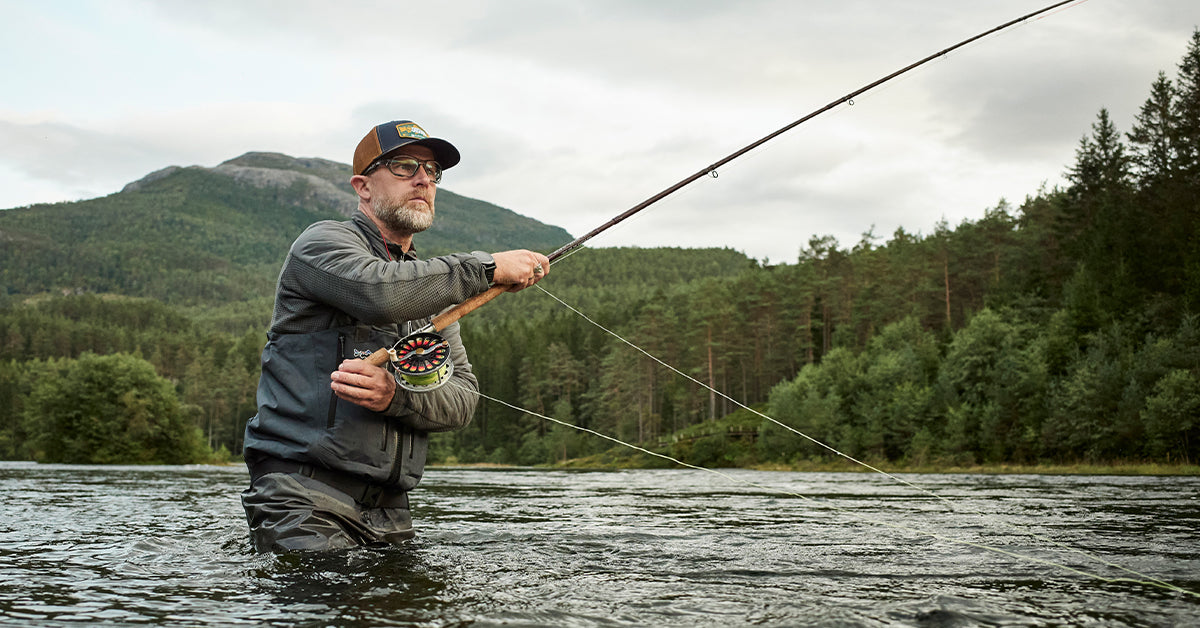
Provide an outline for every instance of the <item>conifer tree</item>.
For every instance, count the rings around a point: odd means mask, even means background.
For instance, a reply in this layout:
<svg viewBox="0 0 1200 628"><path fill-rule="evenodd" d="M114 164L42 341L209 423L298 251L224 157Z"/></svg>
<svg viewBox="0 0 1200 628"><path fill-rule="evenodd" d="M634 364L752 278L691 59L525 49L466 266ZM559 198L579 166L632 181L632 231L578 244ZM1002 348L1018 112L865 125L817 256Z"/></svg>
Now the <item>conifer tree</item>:
<svg viewBox="0 0 1200 628"><path fill-rule="evenodd" d="M1193 191L1200 189L1200 27L1193 32L1191 43L1180 65L1178 77L1176 82L1178 95L1174 105L1174 116L1179 121L1176 142L1179 155L1180 167L1189 185Z"/></svg>
<svg viewBox="0 0 1200 628"><path fill-rule="evenodd" d="M1140 188L1145 189L1164 183L1177 173L1179 159L1177 143L1178 125L1175 109L1175 88L1164 72L1160 72L1151 89L1151 95L1142 106L1137 116L1132 130L1127 136L1131 144L1131 161Z"/></svg>
<svg viewBox="0 0 1200 628"><path fill-rule="evenodd" d="M1076 152L1076 162L1069 170L1067 176L1071 183L1070 200L1064 213L1065 224L1061 225L1063 238L1068 246L1067 250L1082 267L1081 272L1089 273L1109 297L1106 309L1111 315L1122 312L1131 307L1137 287L1131 275L1130 260L1137 252L1131 235L1139 226L1137 217L1133 215L1131 159L1106 108L1101 110L1089 136L1083 136Z"/></svg>
<svg viewBox="0 0 1200 628"><path fill-rule="evenodd" d="M1177 292L1186 239L1180 240L1181 233L1173 224L1177 222L1178 210L1173 206L1183 180L1179 165L1179 126L1176 110L1176 89L1164 73L1160 72L1151 89L1151 94L1140 109L1128 138L1131 146L1131 163L1137 185L1136 211L1140 228L1132 229L1127 235L1134 247L1130 259L1131 275L1146 292Z"/></svg>
<svg viewBox="0 0 1200 628"><path fill-rule="evenodd" d="M1177 203L1179 220L1171 226L1177 238L1183 241L1179 254L1182 271L1176 274L1181 280L1185 302L1192 312L1200 312L1200 27L1194 31L1188 50L1182 62L1176 83L1178 96L1175 102L1175 112L1178 122L1176 143L1179 156L1182 181L1172 202Z"/></svg>

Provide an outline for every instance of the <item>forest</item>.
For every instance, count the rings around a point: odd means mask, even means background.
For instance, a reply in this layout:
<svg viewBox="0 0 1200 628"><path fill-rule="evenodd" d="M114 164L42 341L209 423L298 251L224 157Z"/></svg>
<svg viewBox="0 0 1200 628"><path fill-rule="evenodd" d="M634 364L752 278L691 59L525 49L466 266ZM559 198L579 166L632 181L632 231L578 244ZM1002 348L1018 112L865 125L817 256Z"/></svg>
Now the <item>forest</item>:
<svg viewBox="0 0 1200 628"><path fill-rule="evenodd" d="M618 454L614 443L544 419L549 417L704 466L792 466L848 457L899 467L1144 462L1189 465L1200 460L1200 34L1197 30L1174 78L1160 72L1129 130L1118 129L1102 108L1065 169L1067 185L1033 192L1017 205L1001 200L976 220L936 225L926 234L900 229L885 239L869 230L851 247L828 237L812 237L793 263L766 265L731 250L595 248L564 258L540 290L504 296L462 320L463 335L484 394L506 403L482 400L468 429L434 436L432 455L435 462L521 464L663 464ZM258 360L271 307L260 278L223 286L213 300L184 300L132 290L22 298L0 309L0 408L10 409L0 432L0 458L85 462L180 462L237 458L244 423L253 413Z"/></svg>

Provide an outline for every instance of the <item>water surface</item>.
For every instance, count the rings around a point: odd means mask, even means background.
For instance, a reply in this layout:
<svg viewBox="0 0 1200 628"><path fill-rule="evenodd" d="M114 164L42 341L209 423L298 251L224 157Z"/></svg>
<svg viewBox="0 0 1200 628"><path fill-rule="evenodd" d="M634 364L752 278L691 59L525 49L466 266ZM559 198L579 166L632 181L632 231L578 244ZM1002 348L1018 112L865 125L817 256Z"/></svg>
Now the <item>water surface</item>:
<svg viewBox="0 0 1200 628"><path fill-rule="evenodd" d="M276 557L251 553L238 495L248 481L241 467L107 467L0 463L0 624L50 626L651 626L1200 626L1200 478L956 475L904 475L928 494L877 474L728 471L733 480L694 470L574 472L531 470L431 469L413 499L419 537L405 547ZM1195 593L1183 593L1142 581L1149 577Z"/></svg>

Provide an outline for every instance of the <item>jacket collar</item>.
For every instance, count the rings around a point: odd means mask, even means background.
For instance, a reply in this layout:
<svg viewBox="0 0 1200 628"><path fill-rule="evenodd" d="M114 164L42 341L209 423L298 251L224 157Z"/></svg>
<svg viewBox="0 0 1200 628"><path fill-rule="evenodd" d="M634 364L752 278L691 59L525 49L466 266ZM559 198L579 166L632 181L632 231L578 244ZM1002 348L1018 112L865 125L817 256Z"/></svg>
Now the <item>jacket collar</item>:
<svg viewBox="0 0 1200 628"><path fill-rule="evenodd" d="M366 236L371 249L376 256L387 259L416 259L415 242L408 252L403 251L397 244L386 241L378 228L360 209L352 217L352 221L360 232Z"/></svg>

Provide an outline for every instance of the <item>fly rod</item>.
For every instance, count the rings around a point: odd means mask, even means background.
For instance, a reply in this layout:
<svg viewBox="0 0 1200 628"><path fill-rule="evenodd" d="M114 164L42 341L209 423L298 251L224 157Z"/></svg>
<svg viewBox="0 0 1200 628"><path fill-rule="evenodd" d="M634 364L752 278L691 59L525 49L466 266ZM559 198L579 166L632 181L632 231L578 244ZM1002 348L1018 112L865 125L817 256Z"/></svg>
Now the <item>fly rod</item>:
<svg viewBox="0 0 1200 628"><path fill-rule="evenodd" d="M817 116L842 104L853 104L854 98L951 52L983 38L1063 6L1087 0L1063 0L1004 23L961 41L850 92L718 160L611 219L605 223L559 248L547 256L551 263L562 256L576 249L594 237L701 178L716 175L718 169L756 148ZM417 390L427 390L438 387L448 379L452 363L448 356L448 349L437 333L508 290L506 285L497 285L433 317L429 323L401 341L391 349L380 349L366 359L379 367L390 359L402 378L410 377L424 381ZM436 354L444 357L437 359L425 358ZM418 373L405 374L419 366ZM400 355L401 346L406 352Z"/></svg>

